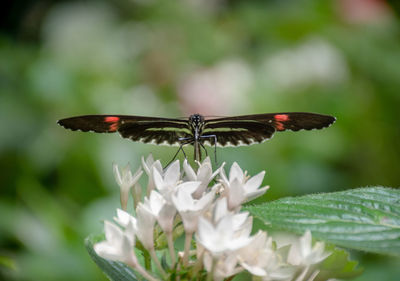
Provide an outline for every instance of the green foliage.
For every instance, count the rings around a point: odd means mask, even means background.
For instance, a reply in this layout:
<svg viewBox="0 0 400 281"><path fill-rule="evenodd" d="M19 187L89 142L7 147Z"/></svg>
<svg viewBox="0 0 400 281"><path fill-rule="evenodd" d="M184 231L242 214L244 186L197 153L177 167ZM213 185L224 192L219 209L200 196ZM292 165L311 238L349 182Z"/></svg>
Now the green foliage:
<svg viewBox="0 0 400 281"><path fill-rule="evenodd" d="M350 260L350 256L348 251L338 248L333 245L327 245L326 250L333 252L320 266L321 271L318 275L316 280L320 281L327 280L331 278L342 279L348 279L353 278L362 274L363 269L358 267L358 261Z"/></svg>
<svg viewBox="0 0 400 281"><path fill-rule="evenodd" d="M394 255L400 255L400 191L395 189L378 187L369 187L331 193L316 194L290 198L284 198L273 202L250 206L246 208L254 216L264 222L267 229L278 229L290 231L301 234L307 229L311 230L313 237L348 248L371 252Z"/></svg>

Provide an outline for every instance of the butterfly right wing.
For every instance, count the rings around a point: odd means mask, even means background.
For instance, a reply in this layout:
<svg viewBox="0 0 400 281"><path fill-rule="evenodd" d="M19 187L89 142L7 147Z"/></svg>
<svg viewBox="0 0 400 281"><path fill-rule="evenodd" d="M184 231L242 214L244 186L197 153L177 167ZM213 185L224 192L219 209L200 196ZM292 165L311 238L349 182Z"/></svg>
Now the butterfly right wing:
<svg viewBox="0 0 400 281"><path fill-rule="evenodd" d="M250 145L264 142L272 137L275 132L275 129L272 125L249 119L245 120L224 120L215 119L211 120L206 120L204 128L201 137L206 145L214 146L216 140L218 146L224 147L229 146L233 146Z"/></svg>
<svg viewBox="0 0 400 281"><path fill-rule="evenodd" d="M328 127L335 122L336 118L332 116L305 112L286 112L282 113L271 113L225 117L205 120L203 135L208 136L215 136L215 138L207 138L204 142L208 145L214 145L215 139L217 139L217 145L222 146L228 146L249 145L262 142L271 138L276 131L283 131L290 130L294 131L305 130L320 129Z"/></svg>
<svg viewBox="0 0 400 281"><path fill-rule="evenodd" d="M111 133L118 132L122 137L141 142L162 145L179 145L180 143L179 138L191 138L192 136L191 131L186 120L167 118L137 116L121 115L87 115L63 119L58 121L58 124L68 129L86 132L90 131L98 133Z"/></svg>

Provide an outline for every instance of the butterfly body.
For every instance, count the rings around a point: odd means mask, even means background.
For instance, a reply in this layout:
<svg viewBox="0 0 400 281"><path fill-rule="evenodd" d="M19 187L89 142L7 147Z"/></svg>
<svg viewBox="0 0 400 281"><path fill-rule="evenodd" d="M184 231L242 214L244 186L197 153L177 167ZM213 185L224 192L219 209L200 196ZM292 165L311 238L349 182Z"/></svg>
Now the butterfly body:
<svg viewBox="0 0 400 281"><path fill-rule="evenodd" d="M91 131L99 133L111 133L118 132L122 137L130 139L134 141L159 145L166 145L179 146L178 153L184 145L190 144L194 146L194 157L197 161L201 159L201 147L205 150L204 145L225 147L230 146L251 145L257 143L261 143L271 138L275 132L289 130L296 131L304 129L305 130L320 129L330 126L336 119L332 116L312 113L298 112L290 112L286 113L273 113L248 115L207 119L203 116L199 114L193 114L187 119L164 118L122 115L87 115L68 118L57 121L61 126L72 130Z"/></svg>

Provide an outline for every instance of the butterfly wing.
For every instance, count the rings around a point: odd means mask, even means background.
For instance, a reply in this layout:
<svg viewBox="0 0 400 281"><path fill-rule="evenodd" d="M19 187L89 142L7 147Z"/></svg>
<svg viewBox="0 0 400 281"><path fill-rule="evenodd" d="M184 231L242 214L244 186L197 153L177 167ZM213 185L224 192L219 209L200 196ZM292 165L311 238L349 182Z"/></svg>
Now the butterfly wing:
<svg viewBox="0 0 400 281"><path fill-rule="evenodd" d="M206 144L213 145L216 137L218 146L227 146L250 145L256 143L260 143L271 138L275 131L282 131L289 130L296 131L304 129L304 130L321 129L330 126L336 119L332 116L312 113L298 112L290 112L286 113L276 113L247 115L212 119L206 120L202 134ZM205 137L203 136L217 136L215 137Z"/></svg>
<svg viewBox="0 0 400 281"><path fill-rule="evenodd" d="M122 137L141 142L148 143L168 145L179 145L179 138L191 138L191 132L186 120L166 118L121 115L85 115L58 120L58 124L68 129L74 130L79 130L85 132L89 131L99 133L111 133L118 132Z"/></svg>
<svg viewBox="0 0 400 281"><path fill-rule="evenodd" d="M232 146L249 145L263 142L272 137L275 131L274 127L268 124L252 120L226 120L213 122L213 120L209 120L210 122L206 121L201 137L206 145L214 146L215 140L217 140L217 146Z"/></svg>

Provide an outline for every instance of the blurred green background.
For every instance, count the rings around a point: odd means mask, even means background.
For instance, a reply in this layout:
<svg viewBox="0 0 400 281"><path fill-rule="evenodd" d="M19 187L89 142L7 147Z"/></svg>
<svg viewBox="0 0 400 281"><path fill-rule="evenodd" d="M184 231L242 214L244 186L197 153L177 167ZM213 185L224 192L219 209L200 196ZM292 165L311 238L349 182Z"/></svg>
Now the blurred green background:
<svg viewBox="0 0 400 281"><path fill-rule="evenodd" d="M397 1L369 0L299 0L295 1L163 0L60 1L52 0L16 0L7 2L1 12L0 61L0 280L106 280L85 252L83 241L88 234L102 231L102 220L113 216L115 208L119 206L119 191L112 174L112 161L124 166L129 161L135 171L140 163L140 157L151 152L166 165L177 149L132 143L113 134L103 135L67 131L55 124L58 119L83 114L123 114L176 117L197 113L212 116L219 116L286 111L308 111L335 115L338 120L331 128L320 131L279 133L267 143L249 147L218 149L218 158L230 165L235 160L252 175L266 169L265 183L272 187L260 201L315 192L326 192L373 185L398 187L400 158L400 6ZM353 257L360 260L366 271L358 280L396 280L400 274L399 259L352 252Z"/></svg>

